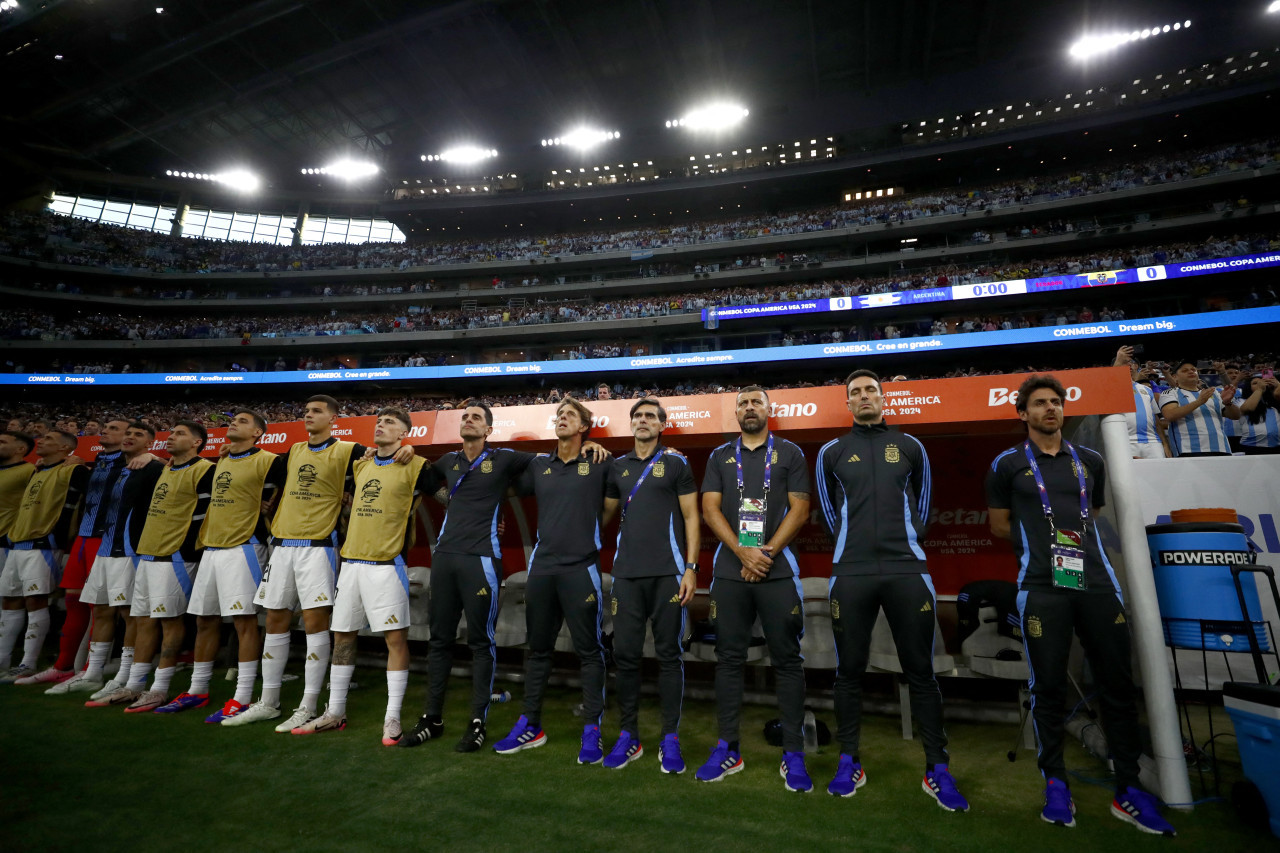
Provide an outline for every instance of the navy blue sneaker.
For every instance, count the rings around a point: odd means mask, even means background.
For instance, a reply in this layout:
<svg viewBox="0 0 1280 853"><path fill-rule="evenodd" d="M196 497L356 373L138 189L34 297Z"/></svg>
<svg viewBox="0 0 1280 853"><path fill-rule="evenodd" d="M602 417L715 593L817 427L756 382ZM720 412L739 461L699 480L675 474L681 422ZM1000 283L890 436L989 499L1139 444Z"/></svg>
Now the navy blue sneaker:
<svg viewBox="0 0 1280 853"><path fill-rule="evenodd" d="M784 751L780 767L780 775L784 780L785 787L788 791L806 793L811 792L814 786L805 765L803 752L790 752Z"/></svg>
<svg viewBox="0 0 1280 853"><path fill-rule="evenodd" d="M545 733L540 726L534 727L529 725L526 715L521 715L507 736L495 743L493 748L497 754L513 754L522 750L543 746L547 741Z"/></svg>
<svg viewBox="0 0 1280 853"><path fill-rule="evenodd" d="M719 782L725 777L741 771L745 765L739 753L730 749L728 743L723 740L718 740L707 761L695 772L695 778L700 781L709 782Z"/></svg>
<svg viewBox="0 0 1280 853"><path fill-rule="evenodd" d="M1176 837L1176 830L1159 814L1157 800L1153 795L1133 787L1127 787L1123 793L1116 796L1111 805L1111 813L1116 817L1135 826L1142 832L1170 837Z"/></svg>
<svg viewBox="0 0 1280 853"><path fill-rule="evenodd" d="M630 733L623 730L611 751L603 760L603 767L611 769L620 769L643 756L643 747L639 740L632 737Z"/></svg>
<svg viewBox="0 0 1280 853"><path fill-rule="evenodd" d="M1044 807L1040 816L1043 821L1056 825L1067 827L1074 827L1076 823L1074 818L1075 808L1068 786L1064 781L1051 777L1047 781L1044 799Z"/></svg>
<svg viewBox="0 0 1280 853"><path fill-rule="evenodd" d="M685 772L686 766L683 759L677 733L672 733L664 736L660 748L660 768L662 773L678 775Z"/></svg>
<svg viewBox="0 0 1280 853"><path fill-rule="evenodd" d="M958 790L955 782L946 764L937 764L925 774L922 783L922 789L928 794L935 799L939 806L948 811L966 811L970 808L967 801Z"/></svg>
<svg viewBox="0 0 1280 853"><path fill-rule="evenodd" d="M584 727L581 742L581 747L577 759L577 764L590 765L601 763L603 759L602 736L598 725L588 725Z"/></svg>
<svg viewBox="0 0 1280 853"><path fill-rule="evenodd" d="M853 797L858 789L866 784L867 778L860 762L854 762L851 756L847 754L841 754L837 770L827 789L829 794L841 797Z"/></svg>

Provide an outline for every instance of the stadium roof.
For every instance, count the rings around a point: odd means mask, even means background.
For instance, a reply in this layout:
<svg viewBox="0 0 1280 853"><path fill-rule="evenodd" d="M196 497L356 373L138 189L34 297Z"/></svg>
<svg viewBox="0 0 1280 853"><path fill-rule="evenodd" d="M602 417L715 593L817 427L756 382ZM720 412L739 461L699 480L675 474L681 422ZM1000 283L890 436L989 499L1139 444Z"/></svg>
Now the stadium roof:
<svg viewBox="0 0 1280 853"><path fill-rule="evenodd" d="M1158 67L1274 42L1276 34L1258 26L1264 3L1206 4L1194 0L1034 3L1023 0L624 0L427 0L149 0L145 3L83 0L22 0L0 18L0 49L5 53L4 146L36 162L153 176L171 168L210 172L247 164L279 187L300 180L299 169L345 156L368 157L389 173L404 173L425 155L466 143L499 150L499 171L516 171L549 155L539 141L585 123L622 132L612 149L622 161L670 153L689 141L663 123L708 97L729 96L751 107L750 128L764 139L836 133L877 126L998 96L1031 97L1081 79L1084 69L1067 58L1067 47L1080 34L1196 18L1192 30L1093 62L1092 73L1124 63Z"/></svg>

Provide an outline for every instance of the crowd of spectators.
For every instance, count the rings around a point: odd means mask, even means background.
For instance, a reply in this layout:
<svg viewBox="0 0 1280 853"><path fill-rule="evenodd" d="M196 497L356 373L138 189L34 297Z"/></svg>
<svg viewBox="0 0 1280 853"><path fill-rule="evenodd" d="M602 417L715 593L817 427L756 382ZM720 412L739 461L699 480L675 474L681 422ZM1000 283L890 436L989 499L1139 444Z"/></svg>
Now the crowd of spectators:
<svg viewBox="0 0 1280 853"><path fill-rule="evenodd" d="M1038 203L1190 179L1226 171L1257 168L1275 161L1280 152L1280 140L1269 139L1253 143L1228 145L1019 179L975 189L948 190L770 215L756 215L693 223L536 236L528 235L435 243L328 244L299 247L178 237L49 214L13 212L0 217L0 254L72 265L164 272L218 272L344 269L409 269L423 266L537 259L713 243L898 222Z"/></svg>
<svg viewBox="0 0 1280 853"><path fill-rule="evenodd" d="M856 279L797 283L765 287L732 287L698 292L589 300L513 299L502 305L483 305L471 310L433 306L396 307L381 311L343 311L274 313L268 316L215 314L172 316L79 311L71 318L36 309L14 308L0 309L0 334L9 339L66 340L153 340L389 334L646 318L696 312L706 308L881 293L960 284L1067 275L1280 250L1280 232L1232 235L1154 246L1096 249L1092 252L1062 257L1014 261L1004 264L981 264L961 269L956 265ZM1029 320L1027 326L1052 324ZM1265 293L1258 298L1267 305Z"/></svg>
<svg viewBox="0 0 1280 853"><path fill-rule="evenodd" d="M271 423L300 420L305 396L292 400L265 398L249 392L235 400L211 399L187 402L172 397L127 403L110 400L64 400L46 403L27 402L0 410L0 425L37 433L61 423L69 431L95 435L98 424L111 417L139 417L160 429L167 429L180 420L194 420L210 427L225 426L236 408L247 406L256 409ZM617 380L599 381L570 385L549 384L540 388L487 393L481 388L470 389L495 407L555 403L569 396L586 401L601 399L635 399L646 396L668 397L731 392L756 382L754 378L685 377L662 384L642 384ZM410 411L446 410L459 408L472 394L387 395L346 399L339 392L342 418L375 414L383 406L398 406ZM1223 384L1226 365L1236 365L1247 374L1270 374L1276 369L1277 355L1271 352L1251 352L1222 357L1207 357L1201 360L1201 376L1210 386ZM993 373L1032 373L1067 369L1060 365L1009 364L993 370L971 365L958 365L930 372L883 374L885 382L977 376ZM812 379L793 379L773 387L799 388L841 385L842 373L827 373ZM1157 382L1173 374L1170 362L1147 361Z"/></svg>

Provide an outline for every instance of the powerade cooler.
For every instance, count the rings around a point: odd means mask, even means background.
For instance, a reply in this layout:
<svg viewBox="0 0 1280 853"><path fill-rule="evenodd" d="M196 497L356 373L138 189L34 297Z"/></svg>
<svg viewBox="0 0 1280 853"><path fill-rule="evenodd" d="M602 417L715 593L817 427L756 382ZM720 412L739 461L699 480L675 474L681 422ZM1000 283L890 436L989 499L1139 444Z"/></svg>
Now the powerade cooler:
<svg viewBox="0 0 1280 853"><path fill-rule="evenodd" d="M1229 682L1223 685L1223 699L1225 708L1232 721L1244 772L1247 778L1257 786L1267 807L1272 834L1280 837L1280 773L1276 773L1280 765L1280 686Z"/></svg>

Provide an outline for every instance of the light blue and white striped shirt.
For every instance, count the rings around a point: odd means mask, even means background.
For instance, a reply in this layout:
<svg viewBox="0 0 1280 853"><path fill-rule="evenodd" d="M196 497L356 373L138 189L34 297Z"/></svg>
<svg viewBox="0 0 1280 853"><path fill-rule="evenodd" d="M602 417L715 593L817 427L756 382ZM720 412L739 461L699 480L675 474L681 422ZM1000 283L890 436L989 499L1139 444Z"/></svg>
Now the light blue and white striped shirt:
<svg viewBox="0 0 1280 853"><path fill-rule="evenodd" d="M1240 433L1240 442L1242 446L1271 448L1280 447L1280 415L1275 408L1269 406L1264 409L1264 416L1256 423L1251 423L1247 414L1241 416L1237 423Z"/></svg>
<svg viewBox="0 0 1280 853"><path fill-rule="evenodd" d="M1171 422L1169 431L1172 445L1177 455L1192 453L1231 453L1230 447L1223 429L1223 404L1219 391L1215 390L1211 398L1182 419ZM1199 392L1173 387L1162 393L1159 400L1160 409L1171 403L1182 406L1193 403L1199 398Z"/></svg>

